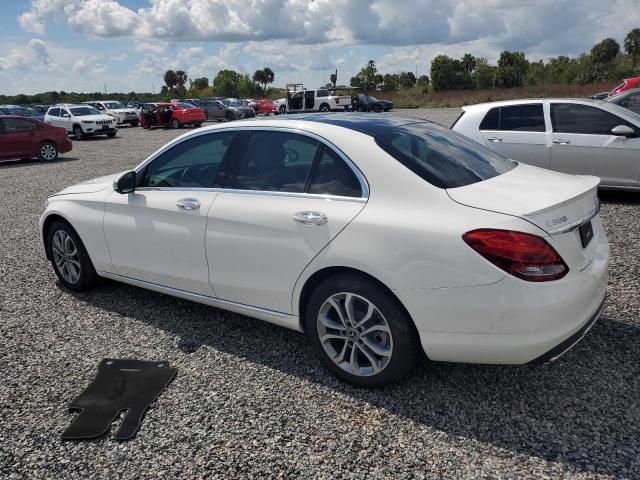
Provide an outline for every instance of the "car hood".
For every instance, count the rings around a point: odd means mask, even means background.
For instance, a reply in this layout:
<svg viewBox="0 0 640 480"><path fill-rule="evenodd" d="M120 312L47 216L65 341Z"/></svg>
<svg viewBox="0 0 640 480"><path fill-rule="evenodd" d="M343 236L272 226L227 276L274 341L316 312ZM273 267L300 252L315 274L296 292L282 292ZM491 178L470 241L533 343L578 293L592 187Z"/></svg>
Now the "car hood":
<svg viewBox="0 0 640 480"><path fill-rule="evenodd" d="M123 108L121 109L111 109L110 111L117 113L128 114L136 114L136 113L135 109L131 108Z"/></svg>
<svg viewBox="0 0 640 480"><path fill-rule="evenodd" d="M108 175L95 178L70 186L56 193L55 196L60 195L83 193L92 193L100 191L108 187L112 188L113 183L120 174L118 173Z"/></svg>

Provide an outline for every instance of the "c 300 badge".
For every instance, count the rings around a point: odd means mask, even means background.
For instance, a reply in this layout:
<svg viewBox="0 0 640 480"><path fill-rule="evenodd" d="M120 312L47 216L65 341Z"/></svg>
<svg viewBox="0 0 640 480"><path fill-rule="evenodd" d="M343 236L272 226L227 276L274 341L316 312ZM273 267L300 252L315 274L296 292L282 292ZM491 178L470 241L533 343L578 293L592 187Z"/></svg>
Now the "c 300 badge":
<svg viewBox="0 0 640 480"><path fill-rule="evenodd" d="M567 216L564 216L560 217L554 218L549 221L546 221L546 226L551 227L557 226L566 222L568 221Z"/></svg>

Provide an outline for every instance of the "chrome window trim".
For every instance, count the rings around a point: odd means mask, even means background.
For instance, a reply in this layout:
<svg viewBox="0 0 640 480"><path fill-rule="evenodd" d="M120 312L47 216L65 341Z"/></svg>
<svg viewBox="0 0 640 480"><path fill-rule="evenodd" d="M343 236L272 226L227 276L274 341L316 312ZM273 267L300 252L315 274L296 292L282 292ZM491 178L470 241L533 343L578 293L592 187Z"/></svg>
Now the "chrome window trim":
<svg viewBox="0 0 640 480"><path fill-rule="evenodd" d="M259 194L265 195L294 196L336 199L362 202L367 200L369 196L369 186L365 176L352 160L334 144L322 136L296 128L269 126L237 126L233 127L218 128L204 131L197 131L166 145L135 167L136 174L140 173L146 166L168 150L184 142L203 135L228 132L249 131L274 131L298 134L312 138L334 151L349 167L360 182L362 193L360 197L348 197L331 195L288 192L278 192L258 190L244 190L213 188L185 188L184 191L216 191L228 193ZM159 188L153 187L142 187L135 189L140 191L149 190L161 190L179 191L179 187L163 187Z"/></svg>

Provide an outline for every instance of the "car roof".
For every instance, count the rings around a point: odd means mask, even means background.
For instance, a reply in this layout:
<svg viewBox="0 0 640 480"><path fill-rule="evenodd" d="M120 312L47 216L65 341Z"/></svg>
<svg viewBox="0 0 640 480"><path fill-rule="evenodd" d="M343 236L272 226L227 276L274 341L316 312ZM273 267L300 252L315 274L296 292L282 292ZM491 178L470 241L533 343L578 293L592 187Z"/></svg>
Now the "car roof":
<svg viewBox="0 0 640 480"><path fill-rule="evenodd" d="M586 98L566 97L547 97L545 98L539 98L517 99L489 102L467 105L465 105L461 108L466 111L477 110L483 110L491 107L506 106L524 104L545 102L546 101L577 103L584 103L596 105L601 105L606 102L599 100Z"/></svg>
<svg viewBox="0 0 640 480"><path fill-rule="evenodd" d="M31 117L27 117L19 115L7 114L0 114L0 118L5 119L9 118L13 118L27 120L33 121L41 125L52 126L47 123L41 121L35 118Z"/></svg>

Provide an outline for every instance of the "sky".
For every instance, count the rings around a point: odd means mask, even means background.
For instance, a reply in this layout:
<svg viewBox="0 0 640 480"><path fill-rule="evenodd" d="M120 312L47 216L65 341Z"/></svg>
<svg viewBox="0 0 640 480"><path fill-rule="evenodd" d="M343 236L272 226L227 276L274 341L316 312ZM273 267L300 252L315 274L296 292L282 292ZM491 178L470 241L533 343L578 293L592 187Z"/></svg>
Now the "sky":
<svg viewBox="0 0 640 480"><path fill-rule="evenodd" d="M160 91L163 74L169 68L186 70L191 78L206 76L211 81L218 71L225 68L251 74L258 68L269 67L275 72L274 86L283 86L287 83L302 83L311 88L325 84L334 70L338 69L338 83L346 83L370 59L375 60L380 73L396 73L404 70L428 75L432 58L441 53L457 57L467 52L495 63L502 49L524 51L530 60L588 52L595 42L613 36L621 45L627 32L640 26L640 0L411 0L0 0L0 94L34 93L53 90L92 92Z"/></svg>

